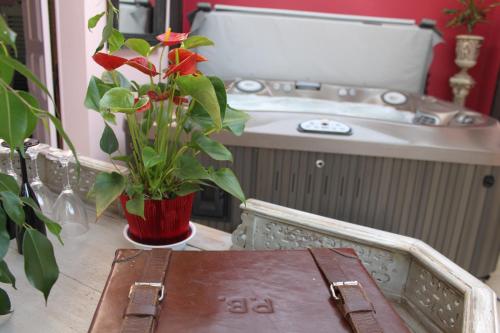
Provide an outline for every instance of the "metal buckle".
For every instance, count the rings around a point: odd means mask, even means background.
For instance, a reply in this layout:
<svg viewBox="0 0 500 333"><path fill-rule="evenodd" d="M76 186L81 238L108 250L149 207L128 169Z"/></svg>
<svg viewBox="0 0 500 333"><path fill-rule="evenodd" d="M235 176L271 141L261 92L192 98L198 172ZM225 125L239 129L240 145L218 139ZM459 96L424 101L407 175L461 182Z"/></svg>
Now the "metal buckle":
<svg viewBox="0 0 500 333"><path fill-rule="evenodd" d="M330 285L330 290L332 297L336 300L340 300L340 298L341 297L337 296L336 289L338 289L339 286L358 286L360 282L356 281L341 281L339 282L332 282Z"/></svg>
<svg viewBox="0 0 500 333"><path fill-rule="evenodd" d="M128 296L130 297L135 286L148 286L152 287L159 288L159 297L158 301L162 301L164 297L164 286L162 283L158 283L140 282L136 282L132 285L131 285Z"/></svg>

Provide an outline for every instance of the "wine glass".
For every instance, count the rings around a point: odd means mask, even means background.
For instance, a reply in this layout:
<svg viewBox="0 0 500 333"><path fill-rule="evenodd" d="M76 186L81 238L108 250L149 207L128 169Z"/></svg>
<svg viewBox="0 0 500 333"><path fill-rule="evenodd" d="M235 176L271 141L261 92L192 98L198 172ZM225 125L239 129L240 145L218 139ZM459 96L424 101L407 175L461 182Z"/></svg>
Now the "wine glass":
<svg viewBox="0 0 500 333"><path fill-rule="evenodd" d="M86 233L89 228L86 209L84 204L77 194L73 190L70 183L69 170L69 162L73 160L73 154L69 151L54 151L49 153L60 162L61 166L65 169L65 183L61 192L55 202L52 210L54 220L60 223L62 227L62 231L61 233L63 237L77 237Z"/></svg>
<svg viewBox="0 0 500 333"><path fill-rule="evenodd" d="M30 158L31 162L31 167L33 175L30 183L31 187L35 193L38 202L42 211L46 216L51 217L52 213L52 207L54 202L52 196L52 194L48 187L42 182L39 175L37 159L40 151L41 151L49 147L48 145L44 144L35 144L37 145L31 146L27 149L27 153Z"/></svg>
<svg viewBox="0 0 500 333"><path fill-rule="evenodd" d="M8 161L7 165L4 170L1 171L9 175L14 178L19 185L21 183L20 179L14 169L13 165L13 161L11 157L11 156L8 156ZM10 155L10 150L9 146L6 144L4 140L0 140L0 154L8 154ZM14 157L16 153L17 152L14 152Z"/></svg>

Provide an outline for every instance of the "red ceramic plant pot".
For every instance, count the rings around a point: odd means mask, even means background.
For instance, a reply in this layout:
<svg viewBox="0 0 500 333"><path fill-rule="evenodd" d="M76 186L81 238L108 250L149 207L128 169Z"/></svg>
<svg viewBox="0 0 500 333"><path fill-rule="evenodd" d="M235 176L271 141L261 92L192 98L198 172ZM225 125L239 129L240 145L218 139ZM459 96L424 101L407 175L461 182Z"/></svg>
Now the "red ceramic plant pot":
<svg viewBox="0 0 500 333"><path fill-rule="evenodd" d="M189 224L194 196L194 193L184 196L172 199L154 200L145 200L144 207L144 218L128 213L126 207L126 203L130 198L125 194L120 195L120 199L129 227L129 235L133 240L143 244L152 245L165 245L178 242L188 238L190 231Z"/></svg>

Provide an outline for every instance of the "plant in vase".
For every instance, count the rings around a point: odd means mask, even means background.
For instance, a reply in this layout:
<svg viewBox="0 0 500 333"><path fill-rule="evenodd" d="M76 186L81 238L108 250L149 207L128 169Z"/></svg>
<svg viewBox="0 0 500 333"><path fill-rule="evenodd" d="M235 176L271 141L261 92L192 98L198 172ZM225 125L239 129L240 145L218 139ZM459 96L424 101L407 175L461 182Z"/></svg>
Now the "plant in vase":
<svg viewBox="0 0 500 333"><path fill-rule="evenodd" d="M158 44L152 46L145 40L133 38L127 40L112 26L117 10L108 2L108 10L89 19L89 28L93 28L101 18L105 17L106 24L102 32L102 39L93 56L94 61L106 70L100 79L94 76L90 80L85 101L85 106L100 113L106 123L100 142L101 150L108 154L112 161L120 161L128 166L128 175L121 174L118 168L115 172L98 174L91 192L95 196L97 217L119 197L129 225L129 235L133 240L143 244L162 245L185 239L189 233L189 223L194 193L200 190L202 185L209 186L215 185L244 202L245 197L237 179L229 168L216 169L202 166L197 159L197 154L206 154L217 161L232 161L232 156L229 150L210 136L215 133L225 130L241 136L248 117L245 113L231 108L227 104L224 82L216 77L203 75L197 68L197 63L208 60L191 49L214 44L205 37L172 32L168 30L162 35L157 36ZM118 141L110 125L116 123L116 114L123 114L127 122L131 140L131 155L125 155L119 152ZM123 66L130 66L143 73L147 83L143 84L127 80L117 69ZM138 55L129 59L115 55L123 46ZM156 56L159 64L155 65L150 60ZM102 51L107 42L108 52Z"/></svg>
<svg viewBox="0 0 500 333"><path fill-rule="evenodd" d="M24 254L24 270L29 282L37 289L41 291L47 301L51 289L58 277L59 271L54 254L53 246L46 235L46 230L52 233L62 242L60 238L61 226L43 215L33 191L29 186L24 156L26 147L25 140L31 136L39 120L45 123L51 121L70 148L75 153L73 145L64 131L59 120L47 111L40 108L37 100L29 92L15 90L11 85L14 73L17 72L25 77L42 90L52 99L47 89L28 68L18 61L11 54L17 55L15 43L16 35L8 26L4 18L0 15L0 139L4 141L10 149L11 160L17 151L20 156L22 175L21 189L13 175L0 173L0 283L8 284L15 288L16 279L9 269L5 258L12 238L16 236L18 243L18 250ZM0 287L0 315L5 315L11 312L11 302L5 290Z"/></svg>
<svg viewBox="0 0 500 333"><path fill-rule="evenodd" d="M453 17L446 24L447 27L466 27L468 34L461 34L456 36L457 43L456 46L456 57L455 62L462 70L450 78L450 85L452 88L454 96L454 102L463 106L471 88L475 85L475 80L466 72L476 65L479 54L479 50L484 39L482 36L471 34L477 24L487 22L486 18L488 13L495 7L500 5L498 1L486 4L484 0L458 0L463 8L455 9L444 9L443 12Z"/></svg>

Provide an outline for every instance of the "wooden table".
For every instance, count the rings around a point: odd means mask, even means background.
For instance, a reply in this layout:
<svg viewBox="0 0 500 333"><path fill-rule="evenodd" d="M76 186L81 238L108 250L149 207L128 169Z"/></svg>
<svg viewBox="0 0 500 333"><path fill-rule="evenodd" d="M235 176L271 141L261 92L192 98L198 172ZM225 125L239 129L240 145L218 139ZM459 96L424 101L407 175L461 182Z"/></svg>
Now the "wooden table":
<svg viewBox="0 0 500 333"><path fill-rule="evenodd" d="M17 279L16 283L18 290L7 288L14 308L14 313L8 322L0 329L0 333L6 332L25 333L23 332L52 333L87 332L95 309L106 281L116 248L131 248L130 244L122 237L122 231L125 224L124 219L113 215L106 215L96 223L91 223L89 232L77 239L67 239L64 247L53 241L60 272L59 278L52 290L46 307L42 294L30 285L25 276L23 266L23 258L17 252L15 241L11 242L11 247L6 257L6 261ZM197 234L189 244L186 250L228 250L232 244L230 234L201 225L197 225ZM89 209L89 217L95 216L95 212Z"/></svg>

